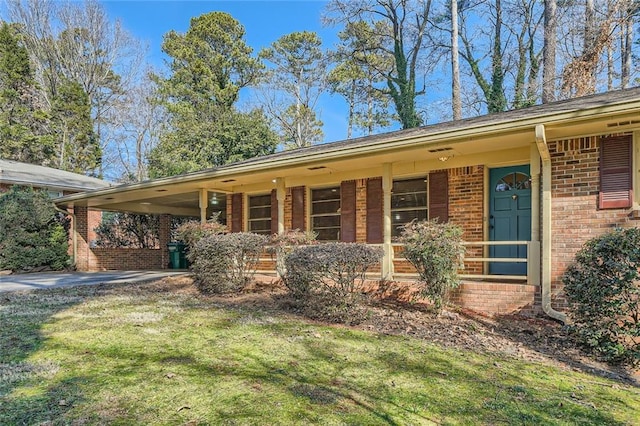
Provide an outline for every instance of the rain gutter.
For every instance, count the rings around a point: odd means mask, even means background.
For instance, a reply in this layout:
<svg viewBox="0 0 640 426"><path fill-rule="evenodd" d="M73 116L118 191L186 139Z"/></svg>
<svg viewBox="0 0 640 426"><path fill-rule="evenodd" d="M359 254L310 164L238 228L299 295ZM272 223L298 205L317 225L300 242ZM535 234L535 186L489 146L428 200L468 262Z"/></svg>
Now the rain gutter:
<svg viewBox="0 0 640 426"><path fill-rule="evenodd" d="M543 310L548 316L566 324L567 320L566 314L555 310L551 305L551 280L552 258L552 209L551 172L551 160L546 139L545 128L543 124L538 124L535 128L535 137L536 143L542 162L542 277L541 281L542 293L542 306Z"/></svg>

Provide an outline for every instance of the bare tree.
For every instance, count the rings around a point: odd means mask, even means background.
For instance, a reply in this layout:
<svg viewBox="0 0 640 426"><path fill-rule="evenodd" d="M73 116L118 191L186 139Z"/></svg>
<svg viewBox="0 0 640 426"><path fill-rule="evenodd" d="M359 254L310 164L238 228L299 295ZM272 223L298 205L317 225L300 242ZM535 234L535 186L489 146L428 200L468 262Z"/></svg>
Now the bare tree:
<svg viewBox="0 0 640 426"><path fill-rule="evenodd" d="M425 88L417 89L417 75L421 72L427 73L436 63L436 59L429 63L429 54L434 52L433 46L426 46L427 35L432 11L432 0L379 0L374 2L362 0L332 0L329 4L327 22L331 24L352 24L365 21L370 29L388 28L389 31L381 34L372 34L368 39L379 38L382 42L368 53L394 57L393 70L376 70L375 64L371 64L371 69L377 71L386 83L380 90L392 99L402 127L406 129L418 126L423 122L416 109L416 98L425 94ZM387 24L381 26L380 22Z"/></svg>
<svg viewBox="0 0 640 426"><path fill-rule="evenodd" d="M135 87L131 88L120 101L109 112L110 116L106 119L114 124L113 130L106 135L110 151L106 154L112 157L112 161L119 163L117 168L119 175L113 177L120 179L124 177L128 180L142 181L148 178L147 158L152 149L156 146L162 133L166 130L168 119L166 111L160 102L156 87L147 73L138 83Z"/></svg>
<svg viewBox="0 0 640 426"><path fill-rule="evenodd" d="M459 50L458 43L459 34L458 21L458 0L451 0L451 58L452 80L452 104L453 120L460 120L462 117L462 108L460 88Z"/></svg>
<svg viewBox="0 0 640 426"><path fill-rule="evenodd" d="M542 103L548 103L555 100L556 70L556 57L557 23L557 9L556 0L544 0L544 42L542 96Z"/></svg>
<svg viewBox="0 0 640 426"><path fill-rule="evenodd" d="M42 100L51 108L61 86L66 81L77 82L90 97L93 125L103 150L107 151L105 129L115 124L108 122L107 117L113 117L110 111L139 78L146 49L122 27L119 22L110 20L101 4L95 0L79 2L46 0L7 0L7 9L11 20L20 24L26 45L35 65L35 77L40 87ZM104 161L102 167L109 165Z"/></svg>

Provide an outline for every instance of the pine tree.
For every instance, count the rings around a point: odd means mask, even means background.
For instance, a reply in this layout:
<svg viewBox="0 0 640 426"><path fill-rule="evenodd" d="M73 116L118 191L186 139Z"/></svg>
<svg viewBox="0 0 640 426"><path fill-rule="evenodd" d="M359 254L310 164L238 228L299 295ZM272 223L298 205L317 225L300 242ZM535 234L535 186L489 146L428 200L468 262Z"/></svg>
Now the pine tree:
<svg viewBox="0 0 640 426"><path fill-rule="evenodd" d="M18 35L14 28L6 23L1 23L0 28L0 157L23 162L47 165L51 163L54 154L52 138L46 134L46 128L49 119L43 110L37 108L35 84L27 50L21 43Z"/></svg>

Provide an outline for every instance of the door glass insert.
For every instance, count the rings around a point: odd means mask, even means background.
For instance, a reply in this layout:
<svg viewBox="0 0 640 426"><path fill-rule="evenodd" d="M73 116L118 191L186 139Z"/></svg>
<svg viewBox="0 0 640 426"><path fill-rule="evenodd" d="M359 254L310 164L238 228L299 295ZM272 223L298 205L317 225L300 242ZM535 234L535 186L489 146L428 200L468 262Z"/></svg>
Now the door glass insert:
<svg viewBox="0 0 640 426"><path fill-rule="evenodd" d="M496 192L504 192L508 191L517 190L530 189L531 183L531 179L529 175L524 173L518 172L510 173L500 178L497 183L495 189Z"/></svg>

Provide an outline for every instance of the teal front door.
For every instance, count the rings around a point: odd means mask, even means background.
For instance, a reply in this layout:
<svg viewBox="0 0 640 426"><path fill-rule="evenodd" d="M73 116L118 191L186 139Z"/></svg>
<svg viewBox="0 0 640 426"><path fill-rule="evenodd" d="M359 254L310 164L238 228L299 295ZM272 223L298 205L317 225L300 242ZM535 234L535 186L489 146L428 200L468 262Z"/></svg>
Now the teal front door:
<svg viewBox="0 0 640 426"><path fill-rule="evenodd" d="M530 169L528 165L490 169L490 198L489 235L491 241L529 241L531 237L531 190ZM499 245L490 247L489 254L491 258L527 258L527 250L525 245ZM510 275L526 275L527 269L526 263L504 262L489 262L489 274Z"/></svg>

